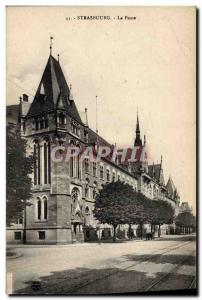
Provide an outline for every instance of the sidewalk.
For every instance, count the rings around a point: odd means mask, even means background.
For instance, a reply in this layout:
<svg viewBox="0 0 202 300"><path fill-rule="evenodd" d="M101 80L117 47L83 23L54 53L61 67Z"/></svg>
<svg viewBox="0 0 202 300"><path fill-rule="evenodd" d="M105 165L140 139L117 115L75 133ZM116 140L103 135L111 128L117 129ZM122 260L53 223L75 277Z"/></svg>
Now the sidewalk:
<svg viewBox="0 0 202 300"><path fill-rule="evenodd" d="M22 248L59 248L74 247L93 246L110 245L114 244L115 245L120 244L124 244L134 242L146 242L145 237L144 239L124 240L117 240L116 243L113 243L113 241L109 242L111 241L104 242L106 241L94 242L75 243L71 244L48 244L50 245L44 244L9 244L7 245L7 249ZM153 241L160 241L172 239L176 239L183 238L191 236L195 236L195 234L188 234L186 235L162 235L160 238L156 237L155 238Z"/></svg>

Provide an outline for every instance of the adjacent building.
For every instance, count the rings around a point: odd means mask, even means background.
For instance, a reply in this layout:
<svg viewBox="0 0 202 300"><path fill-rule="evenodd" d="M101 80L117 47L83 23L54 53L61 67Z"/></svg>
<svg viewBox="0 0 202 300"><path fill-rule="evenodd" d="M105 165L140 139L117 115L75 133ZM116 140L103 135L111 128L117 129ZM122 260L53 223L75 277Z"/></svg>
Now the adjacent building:
<svg viewBox="0 0 202 300"><path fill-rule="evenodd" d="M100 161L86 159L82 160L80 155L73 157L68 160L63 159L59 162L52 160L51 155L53 149L58 146L74 150L78 148L81 152L91 145L95 153L100 146L106 146L113 150L115 146L110 144L96 132L88 127L87 108L82 115L78 110L70 87L66 81L59 61L50 55L32 103L24 93L18 105L7 106L7 122L20 126L22 136L27 139L27 153L36 156L32 178L33 183L31 205L26 208L26 221L20 220L7 229L7 242L22 242L23 227L26 222L26 243L38 243L53 244L79 242L91 240L98 238L109 238L112 234L112 228L107 224L100 224L93 218L93 211L96 194L106 182L121 180L131 185L135 190L140 192L152 199L161 199L167 201L178 211L180 201L178 193L170 177L166 185L164 181L162 159L160 163L149 165L147 161L146 136L142 142L138 115L137 121L134 144L127 152L126 159L122 162L118 153L114 160L103 157ZM136 162L130 162L129 158L133 147L137 147Z"/></svg>

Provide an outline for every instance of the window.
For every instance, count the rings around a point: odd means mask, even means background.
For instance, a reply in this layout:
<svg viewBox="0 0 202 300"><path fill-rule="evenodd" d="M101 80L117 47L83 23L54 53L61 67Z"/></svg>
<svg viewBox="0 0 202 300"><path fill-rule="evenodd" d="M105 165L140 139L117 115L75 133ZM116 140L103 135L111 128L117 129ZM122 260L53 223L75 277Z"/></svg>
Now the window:
<svg viewBox="0 0 202 300"><path fill-rule="evenodd" d="M96 180L93 184L93 199L95 199L97 194L97 184Z"/></svg>
<svg viewBox="0 0 202 300"><path fill-rule="evenodd" d="M47 199L45 198L43 199L44 209L44 220L47 220Z"/></svg>
<svg viewBox="0 0 202 300"><path fill-rule="evenodd" d="M47 161L48 163L47 154L47 145L48 144L44 143L44 182L46 185L48 180L47 179L47 174L48 176L47 171Z"/></svg>
<svg viewBox="0 0 202 300"><path fill-rule="evenodd" d="M37 219L40 220L41 220L41 200L38 200L37 203Z"/></svg>
<svg viewBox="0 0 202 300"><path fill-rule="evenodd" d="M115 173L116 172L113 172L112 179L112 181L115 181L115 176L116 178Z"/></svg>
<svg viewBox="0 0 202 300"><path fill-rule="evenodd" d="M40 144L39 146L38 141L36 141L34 145L34 185L40 185Z"/></svg>
<svg viewBox="0 0 202 300"><path fill-rule="evenodd" d="M120 181L120 174L118 174L118 181Z"/></svg>
<svg viewBox="0 0 202 300"><path fill-rule="evenodd" d="M48 128L49 126L49 122L48 118L45 118L45 128Z"/></svg>
<svg viewBox="0 0 202 300"><path fill-rule="evenodd" d="M96 177L97 173L97 166L96 162L93 162L93 176Z"/></svg>
<svg viewBox="0 0 202 300"><path fill-rule="evenodd" d="M110 179L110 173L108 168L107 170L107 180L109 183Z"/></svg>
<svg viewBox="0 0 202 300"><path fill-rule="evenodd" d="M88 207L86 207L85 210L85 218L86 224L89 224L90 222L90 211Z"/></svg>
<svg viewBox="0 0 202 300"><path fill-rule="evenodd" d="M38 231L38 234L39 240L45 240L45 231Z"/></svg>
<svg viewBox="0 0 202 300"><path fill-rule="evenodd" d="M89 159L87 158L86 157L84 163L85 169L85 173L89 173Z"/></svg>
<svg viewBox="0 0 202 300"><path fill-rule="evenodd" d="M78 136L80 136L80 128L78 124L72 122L71 125L71 129L72 133Z"/></svg>
<svg viewBox="0 0 202 300"><path fill-rule="evenodd" d="M79 155L80 151L80 147L78 145L77 147L78 153L77 154L75 160L76 158L76 177L79 178L80 178L80 153Z"/></svg>
<svg viewBox="0 0 202 300"><path fill-rule="evenodd" d="M21 240L22 236L21 232L14 232L14 239L17 240Z"/></svg>
<svg viewBox="0 0 202 300"><path fill-rule="evenodd" d="M36 131L39 130L39 120L37 118L35 121L35 129Z"/></svg>
<svg viewBox="0 0 202 300"><path fill-rule="evenodd" d="M18 220L18 224L23 224L23 219L21 218L19 219Z"/></svg>
<svg viewBox="0 0 202 300"><path fill-rule="evenodd" d="M96 191L97 190L93 189L93 199L97 198L96 197Z"/></svg>
<svg viewBox="0 0 202 300"><path fill-rule="evenodd" d="M104 177L104 169L102 165L100 167L100 178L103 179Z"/></svg>
<svg viewBox="0 0 202 300"><path fill-rule="evenodd" d="M70 147L72 147L71 151L70 164L70 176L73 177L74 177L74 172L75 168L74 161L75 155L74 157L75 149L73 147L75 146L73 145L75 144L71 143Z"/></svg>
<svg viewBox="0 0 202 300"><path fill-rule="evenodd" d="M84 129L84 138L85 142L88 142L88 131Z"/></svg>
<svg viewBox="0 0 202 300"><path fill-rule="evenodd" d="M64 113L60 113L58 117L58 124L60 127L64 127L64 126L66 123L66 117Z"/></svg>
<svg viewBox="0 0 202 300"><path fill-rule="evenodd" d="M89 198L89 182L90 182L88 178L86 178L85 183L85 188L84 193L85 191L85 197L88 198Z"/></svg>
<svg viewBox="0 0 202 300"><path fill-rule="evenodd" d="M40 124L40 129L44 129L44 120L42 119L41 118L39 122Z"/></svg>

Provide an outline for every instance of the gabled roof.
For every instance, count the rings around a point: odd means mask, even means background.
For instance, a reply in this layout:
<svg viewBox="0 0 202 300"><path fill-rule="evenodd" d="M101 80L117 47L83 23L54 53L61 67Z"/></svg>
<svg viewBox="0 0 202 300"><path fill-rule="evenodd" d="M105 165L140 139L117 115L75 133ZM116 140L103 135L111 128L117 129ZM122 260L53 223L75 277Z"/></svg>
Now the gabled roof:
<svg viewBox="0 0 202 300"><path fill-rule="evenodd" d="M49 112L49 111L53 111L58 108L61 109L65 109L70 116L81 123L82 122L75 104L73 100L70 100L70 90L68 86L59 62L51 55L50 55L44 71L39 85L33 101L28 112L27 116L33 116Z"/></svg>
<svg viewBox="0 0 202 300"><path fill-rule="evenodd" d="M174 195L176 189L173 182L171 177L169 177L168 181L166 186L169 194L172 196Z"/></svg>
<svg viewBox="0 0 202 300"><path fill-rule="evenodd" d="M150 177L155 179L160 183L164 185L165 184L164 181L163 171L161 165L162 164L152 164L154 165L149 165L148 168L148 173Z"/></svg>

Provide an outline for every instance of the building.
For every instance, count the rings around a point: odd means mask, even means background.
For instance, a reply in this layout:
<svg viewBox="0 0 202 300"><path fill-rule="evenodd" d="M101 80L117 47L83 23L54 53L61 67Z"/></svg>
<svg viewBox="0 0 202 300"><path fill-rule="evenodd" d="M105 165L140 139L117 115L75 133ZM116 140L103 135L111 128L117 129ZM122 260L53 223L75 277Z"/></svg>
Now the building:
<svg viewBox="0 0 202 300"><path fill-rule="evenodd" d="M123 163L118 154L114 160L104 157L99 162L86 158L82 161L80 155L58 162L51 160L51 152L57 146L70 148L72 152L76 149L84 151L88 146L92 146L95 152L102 146L107 146L113 151L114 147L88 126L87 109L82 115L78 112L71 88L66 81L59 61L50 54L44 71L33 101L29 102L28 96L24 94L18 105L7 107L7 123L19 124L22 136L27 139L27 152L34 155L36 159L32 176L33 186L32 192L33 196L29 203L33 205L26 207L26 243L38 243L53 244L78 242L100 238L107 238L112 235L112 229L108 224L100 225L93 217L93 210L96 193L107 182L121 180L129 184L134 188L152 199L162 199L169 202L175 208L179 206L179 196L171 186L170 181L165 185L163 173L162 160L160 164L148 165L146 151L146 136L142 144L138 115L134 145L138 150L136 156L143 154L143 158L131 163L127 158ZM22 242L23 220L7 229L7 242ZM131 154L132 148L130 148L127 155Z"/></svg>

